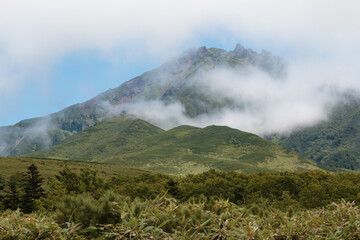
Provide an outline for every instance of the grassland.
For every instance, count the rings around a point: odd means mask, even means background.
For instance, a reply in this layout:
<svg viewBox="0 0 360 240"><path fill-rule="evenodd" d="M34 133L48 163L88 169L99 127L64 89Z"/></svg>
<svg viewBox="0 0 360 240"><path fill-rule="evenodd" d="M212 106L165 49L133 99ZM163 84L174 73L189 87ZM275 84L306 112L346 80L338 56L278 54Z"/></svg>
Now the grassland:
<svg viewBox="0 0 360 240"><path fill-rule="evenodd" d="M189 126L181 126L165 131L142 120L121 116L100 123L68 138L56 146L49 149L33 153L27 156L35 157L76 161L108 163L121 165L151 171L174 175L183 175L200 173L210 169L225 171L237 171L245 173L250 173L264 171L294 171L306 169L316 169L315 165L310 161L291 151L286 150L279 146L252 134L223 126L209 126L205 128L200 128Z"/></svg>
<svg viewBox="0 0 360 240"><path fill-rule="evenodd" d="M69 161L50 159L28 158L20 157L0 157L0 175L6 178L17 173L21 173L26 172L28 167L33 163L37 165L40 173L44 178L51 177L55 175L66 166L73 170L76 172L83 168L90 168L98 171L98 175L106 177L117 175L131 176L140 174L145 172L144 171L122 166L118 164L107 164L95 163L81 162Z"/></svg>

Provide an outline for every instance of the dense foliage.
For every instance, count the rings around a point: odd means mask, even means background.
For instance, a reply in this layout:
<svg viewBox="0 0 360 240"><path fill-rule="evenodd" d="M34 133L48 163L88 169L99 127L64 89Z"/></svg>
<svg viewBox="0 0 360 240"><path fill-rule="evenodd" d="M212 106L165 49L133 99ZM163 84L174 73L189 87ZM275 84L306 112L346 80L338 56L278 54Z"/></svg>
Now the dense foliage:
<svg viewBox="0 0 360 240"><path fill-rule="evenodd" d="M360 200L360 173L346 172L337 174L318 170L297 172L267 172L251 174L245 174L233 172L224 172L212 170L200 174L183 177L172 177L168 175L149 173L142 173L134 176L122 175L107 177L99 176L98 171L87 168L81 169L79 173L66 166L53 178L49 178L46 182L47 193L45 197L41 184L41 179L38 172L32 176L29 172L36 165L30 165L27 175L19 174L10 177L7 181L3 180L2 201L3 205L10 199L16 202L16 196L23 200L25 196L30 194L32 199L42 199L42 208L54 208L57 201L65 195L88 194L95 198L99 198L105 192L110 190L114 192L132 198L152 199L160 195L165 195L173 197L182 202L194 199L210 198L214 197L228 200L233 203L243 206L249 206L253 204L261 204L277 208L282 210L323 207L332 202L338 202L342 199L350 202ZM34 184L29 191L29 183Z"/></svg>
<svg viewBox="0 0 360 240"><path fill-rule="evenodd" d="M356 204L360 199L360 174L351 172L335 174L317 170L315 171L245 174L233 172L222 172L211 170L200 174L177 178L166 175L145 173L134 176L114 176L106 178L99 175L97 171L87 168L77 172L66 166L54 176L46 181L46 196L41 189L41 177L35 165L30 165L27 174L19 174L3 180L2 205L3 212L0 216L0 239L86 239L90 238L107 239L319 239L358 239L360 235L360 210ZM34 182L34 178L38 180L36 186L32 191L33 208L31 212L23 205L29 182ZM11 198L19 209L9 204Z"/></svg>
<svg viewBox="0 0 360 240"><path fill-rule="evenodd" d="M42 185L43 180L40 175L36 165L35 164L31 164L28 169L26 177L26 180L24 184L24 194L22 197L22 208L25 213L30 213L36 210L35 204L35 200L40 199L40 198L45 196L45 192L41 185Z"/></svg>
<svg viewBox="0 0 360 240"><path fill-rule="evenodd" d="M61 203L54 216L35 213L29 215L23 214L18 211L11 212L7 211L0 215L0 239L97 239L193 239L197 240L204 239L272 239L276 240L291 239L360 239L360 209L352 203L343 201L338 204L331 204L324 208L298 211L292 214L270 208L260 207L261 215L254 213L253 209L240 207L225 200L211 200L201 199L180 204L176 199L163 196L158 197L152 200L141 200L137 198L133 200L111 192L107 192L100 199L95 199L87 195L82 195L67 197L65 201Z"/></svg>
<svg viewBox="0 0 360 240"><path fill-rule="evenodd" d="M327 121L321 122L314 126L306 128L299 129L291 134L287 137L277 138L279 137L273 138L282 146L286 148L291 149L297 152L319 164L324 165L341 168L354 169L358 169L360 166L360 114L360 100L356 99L350 99L344 103L339 103L332 111Z"/></svg>

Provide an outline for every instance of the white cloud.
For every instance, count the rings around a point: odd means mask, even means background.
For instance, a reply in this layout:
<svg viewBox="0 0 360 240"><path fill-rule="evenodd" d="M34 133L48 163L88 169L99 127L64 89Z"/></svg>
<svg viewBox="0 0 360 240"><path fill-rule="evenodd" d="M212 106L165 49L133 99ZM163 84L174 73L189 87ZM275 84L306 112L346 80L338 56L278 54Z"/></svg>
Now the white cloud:
<svg viewBox="0 0 360 240"><path fill-rule="evenodd" d="M297 66L290 67L286 77L282 79L274 79L269 75L254 68L247 69L246 73L227 69L217 69L213 71L204 73L197 77L196 81L196 86L203 91L224 96L236 102L245 105L239 109L225 109L215 116L211 116L207 118L208 124L214 124L227 125L232 127L262 135L274 133L288 133L295 128L301 126L310 126L319 121L327 119L329 106L334 105L337 101L341 99L342 94L346 89L340 89L338 85L329 79L317 78L319 76L314 75L306 76L304 69ZM306 72L313 72L312 70L318 66L312 66Z"/></svg>
<svg viewBox="0 0 360 240"><path fill-rule="evenodd" d="M315 69L321 72L327 69L320 69L324 66L311 64L302 65L298 64L290 67L286 77L279 79L275 79L268 74L256 68L250 67L246 69L237 70L226 68L219 68L209 71L196 73L191 82L194 90L206 95L225 97L235 102L238 107L231 106L192 118L186 116L184 106L179 102L173 102L169 104L159 101L140 101L133 103L117 105L113 106L109 104L104 105L112 116L125 112L146 120L162 128L167 129L180 125L192 125L202 127L209 125L224 125L261 135L276 133L288 134L296 127L310 126L320 121L327 119L329 111L338 101L344 99L343 93L352 89L348 88L351 84L351 77L346 83L337 81L337 76L317 75Z"/></svg>
<svg viewBox="0 0 360 240"><path fill-rule="evenodd" d="M188 124L200 124L197 121L186 116L184 107L179 103L166 104L163 102L156 100L151 101L140 101L133 103L124 104L118 105L110 105L109 103L105 102L103 106L109 114L108 116L110 117L118 115L126 111L126 113L148 121L164 129L169 129L179 125Z"/></svg>
<svg viewBox="0 0 360 240"><path fill-rule="evenodd" d="M1 55L6 57L15 64L39 64L50 59L58 58L65 53L80 49L97 48L108 52L119 46L138 48L142 51L147 51L155 55L159 55L158 50L164 55L169 49L176 50L187 40L196 40L198 31L205 33L214 31L213 26L228 29L231 35L241 38L244 37L259 42L271 41L271 45L290 47L300 47L304 44L313 45L314 49L321 48L327 50L331 49L336 50L358 48L360 19L357 9L360 5L357 1L329 1L319 0L315 1L305 0L286 1L282 0L273 1L261 0L229 1L171 1L165 0L141 1L127 0L120 1L114 0L97 1L93 0L56 0L52 1L44 0L2 0L0 11L0 40L2 48Z"/></svg>
<svg viewBox="0 0 360 240"><path fill-rule="evenodd" d="M258 81L248 82L241 94L255 102L265 98L278 107L273 109L279 116L288 110L287 106L294 104L308 114L299 116L292 114L295 121L303 116L312 115L320 119L324 115L321 110L324 102L329 99L329 93L314 96L323 86L344 89L350 87L358 88L360 73L357 65L360 55L360 16L358 12L360 4L357 0L340 1L280 0L205 1L133 0L70 0L1 0L0 5L0 94L10 94L31 81L44 81L44 74L48 73L57 61L67 54L75 51L98 50L106 57L112 58L117 49L126 49L128 55L135 59L147 56L165 59L183 50L183 46L196 45L207 35L216 36L219 29L232 39L244 40L259 48L266 48L277 53L286 53L289 49L293 54L291 60L295 62L296 70L292 70L291 77L284 86L280 83L270 83L266 77L260 76ZM252 121L261 123L261 116L253 115ZM231 117L223 116L224 122L228 122ZM280 125L279 120L275 119L273 125ZM215 38L225 41L223 35ZM224 85L224 91L233 91ZM273 93L278 91L278 98ZM264 111L262 115L271 114ZM314 107L309 107L315 101Z"/></svg>

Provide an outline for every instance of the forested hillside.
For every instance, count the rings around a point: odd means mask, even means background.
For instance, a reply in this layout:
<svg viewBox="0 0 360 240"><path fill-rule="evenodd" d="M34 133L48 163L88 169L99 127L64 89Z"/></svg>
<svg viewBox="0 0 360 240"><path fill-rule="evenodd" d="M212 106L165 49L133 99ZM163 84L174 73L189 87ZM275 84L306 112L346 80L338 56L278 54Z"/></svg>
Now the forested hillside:
<svg viewBox="0 0 360 240"><path fill-rule="evenodd" d="M291 149L297 152L319 164L350 169L358 169L360 166L360 101L356 98L350 98L345 101L340 103L332 110L328 120L311 127L296 130L287 137L282 137L278 143L285 148Z"/></svg>

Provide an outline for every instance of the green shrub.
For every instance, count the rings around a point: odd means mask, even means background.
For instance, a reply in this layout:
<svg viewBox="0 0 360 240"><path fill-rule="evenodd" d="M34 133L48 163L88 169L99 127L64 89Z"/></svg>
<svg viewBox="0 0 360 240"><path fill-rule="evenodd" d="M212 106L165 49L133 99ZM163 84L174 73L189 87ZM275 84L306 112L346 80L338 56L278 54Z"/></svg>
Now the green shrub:
<svg viewBox="0 0 360 240"><path fill-rule="evenodd" d="M247 207L240 207L228 200L202 197L192 199L186 202L180 202L176 199L161 195L154 199L143 200L139 198L133 199L111 192L107 192L97 200L89 194L83 194L75 196L64 197L55 214L58 224L51 217L41 214L34 214L26 215L16 211L6 211L0 218L0 239L118 239L191 239L195 240L206 239L277 239L360 239L360 209L352 202L341 201L340 203L333 203L323 208L304 210L294 210L282 211L276 208L272 208L270 203L265 201L261 204L253 203ZM289 198L288 193L284 192L282 197Z"/></svg>
<svg viewBox="0 0 360 240"><path fill-rule="evenodd" d="M122 196L111 191L108 191L101 197L99 199L95 199L88 193L79 194L74 196L65 196L56 207L56 212L55 216L58 223L62 226L70 222L72 222L80 225L83 230L91 235L97 235L98 230L97 227L101 224L113 224L121 221L121 214L115 214L114 210L114 206L122 202L130 201L131 200L127 197Z"/></svg>
<svg viewBox="0 0 360 240"><path fill-rule="evenodd" d="M79 236L77 232L79 228L76 224L67 224L62 228L50 217L45 215L39 214L22 214L19 210L15 211L9 211L9 210L0 215L0 239L9 240L30 240L34 239L35 240L45 239L86 239L80 236Z"/></svg>

